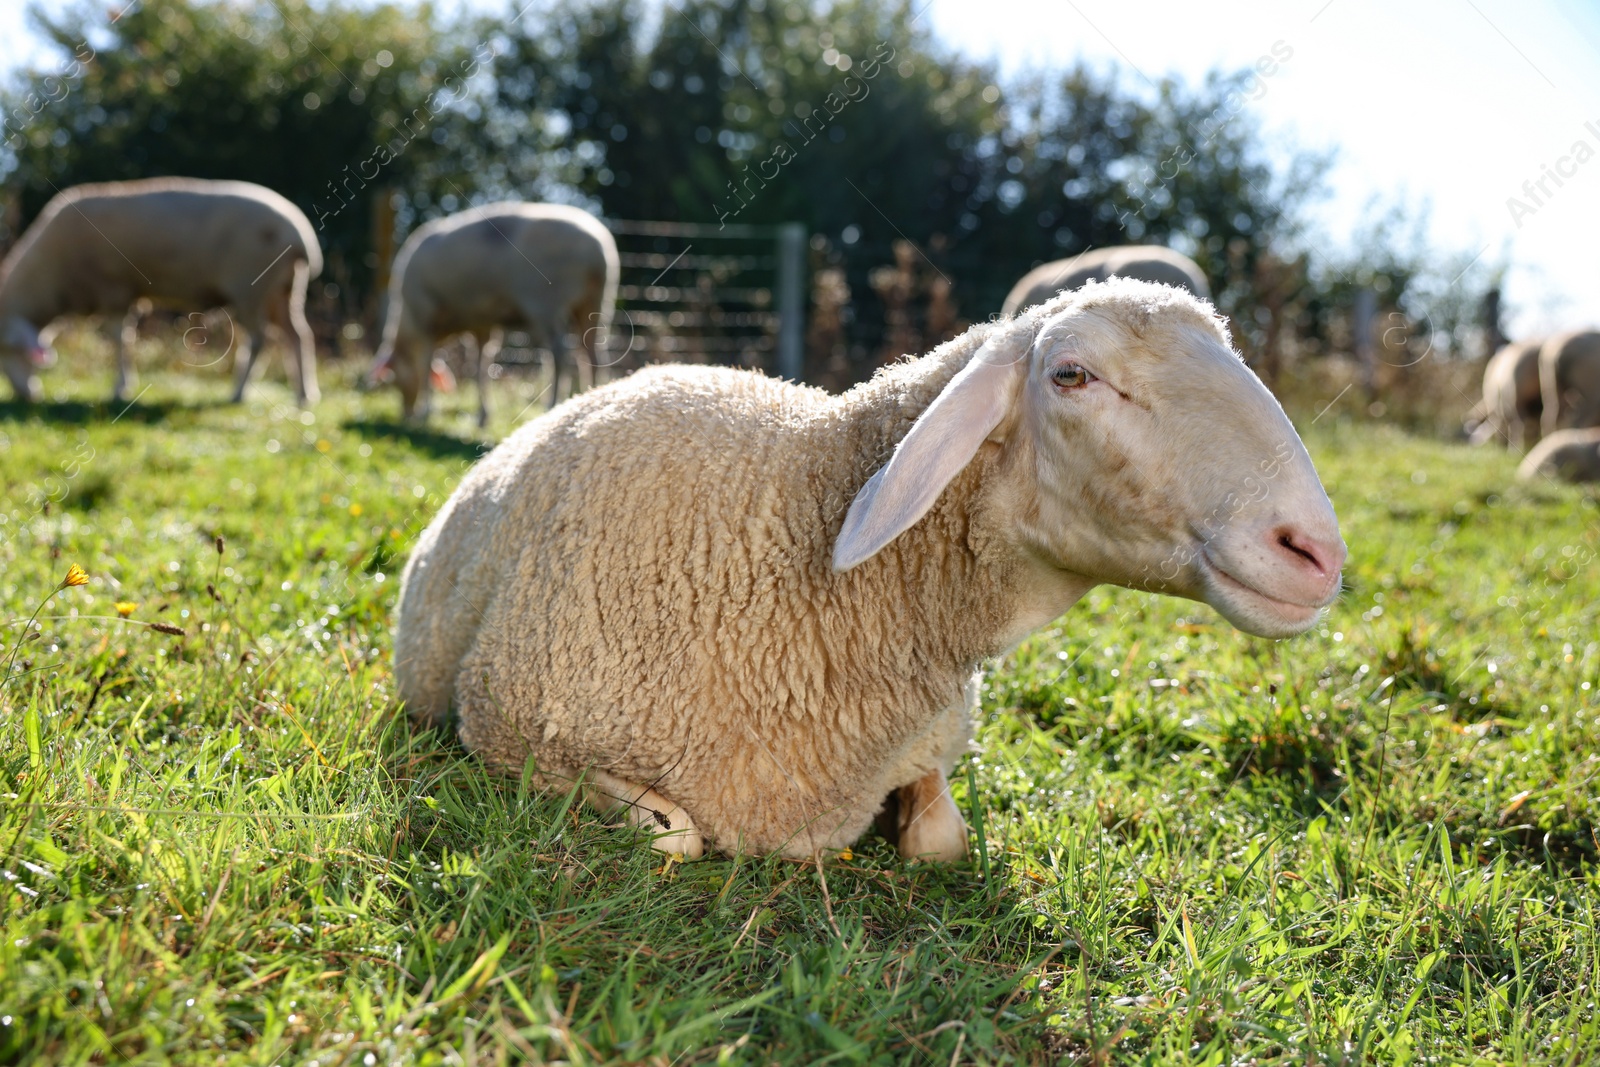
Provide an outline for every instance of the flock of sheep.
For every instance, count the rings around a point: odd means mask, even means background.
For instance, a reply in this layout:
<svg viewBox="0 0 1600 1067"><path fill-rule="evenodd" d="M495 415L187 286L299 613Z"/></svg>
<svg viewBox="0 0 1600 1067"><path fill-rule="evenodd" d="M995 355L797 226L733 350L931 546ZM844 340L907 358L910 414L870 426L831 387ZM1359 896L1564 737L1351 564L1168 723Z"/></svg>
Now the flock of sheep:
<svg viewBox="0 0 1600 1067"><path fill-rule="evenodd" d="M1600 330L1578 330L1543 339L1507 343L1492 357L1485 370L1482 400L1468 416L1468 429L1475 444L1496 440L1509 447L1530 449L1518 470L1521 480L1547 476L1573 481L1600 481Z"/></svg>
<svg viewBox="0 0 1600 1067"><path fill-rule="evenodd" d="M133 383L132 348L140 318L156 303L193 311L230 307L244 335L232 339L237 377L232 400L241 402L270 325L283 338L287 372L302 404L318 401L315 349L304 311L307 284L323 269L320 246L305 214L274 191L252 183L165 178L72 187L51 200L0 265L0 362L18 397L35 402L43 395L37 373L55 362L49 339L64 316L103 315L115 326L116 369L113 400L126 400ZM447 338L462 338L477 379L480 426L488 423L486 376L508 328L526 330L553 353L549 407L562 395L562 373L572 367L567 395L590 388L610 331L620 262L612 234L597 218L574 207L510 202L475 208L426 223L411 234L394 260L381 343L367 381L393 381L400 391L404 418L427 419L432 388L453 385L447 366L431 355ZM1038 267L1018 282L1004 304L1007 316L1091 281L1119 275L1179 286L1209 298L1207 280L1191 259L1157 245L1099 250ZM568 333L577 335L584 358L568 359Z"/></svg>
<svg viewBox="0 0 1600 1067"><path fill-rule="evenodd" d="M581 210L502 203L421 226L397 255L374 379L393 376L407 417L426 417L435 346L454 333L472 337L480 386L504 328L530 329L560 357L569 331L580 336L577 395L517 430L469 472L418 541L402 576L394 649L399 695L419 722L457 721L462 742L491 765L536 772L648 832L654 848L691 858L709 849L811 858L848 846L874 821L908 858L957 860L968 838L946 779L968 746L979 670L1103 582L1205 602L1246 632L1278 638L1306 631L1338 596L1346 551L1332 507L1304 446L1274 397L1238 357L1195 264L1163 249L1115 249L1039 268L1018 283L1001 315L840 395L727 367L665 365L590 389L615 300L619 260L608 230ZM243 329L234 398L242 397L269 324L286 338L290 378L304 404L317 400L316 368L303 300L322 258L307 218L279 195L251 184L166 179L70 189L55 198L0 265L0 361L20 396L36 399L55 321L77 312L119 316L117 394L128 394L130 335L147 300L233 308ZM1486 379L1482 435L1527 441L1535 432L1600 422L1600 356L1571 340L1496 358ZM1528 421L1529 365L1544 408Z"/></svg>
<svg viewBox="0 0 1600 1067"><path fill-rule="evenodd" d="M235 403L242 400L269 324L285 339L286 366L301 403L314 404L319 396L313 338L304 314L307 283L322 270L322 254L311 223L297 207L273 191L252 183L166 178L72 187L53 198L0 264L0 363L19 398L36 402L42 394L37 372L55 362L48 341L63 316L103 314L118 322L115 399L126 399L133 382L131 348L139 319L154 302L197 311L227 306L237 319ZM470 338L477 353L480 422L487 422L484 381L506 326L529 330L555 354L550 404L557 400L568 329L578 334L588 359L577 361L578 388L587 388L610 322L618 278L618 254L609 230L582 210L555 205L504 203L470 210L420 226L404 244L394 263L382 343L370 377L396 381L407 418L426 418L430 386L449 373L431 357L438 343L455 334Z"/></svg>

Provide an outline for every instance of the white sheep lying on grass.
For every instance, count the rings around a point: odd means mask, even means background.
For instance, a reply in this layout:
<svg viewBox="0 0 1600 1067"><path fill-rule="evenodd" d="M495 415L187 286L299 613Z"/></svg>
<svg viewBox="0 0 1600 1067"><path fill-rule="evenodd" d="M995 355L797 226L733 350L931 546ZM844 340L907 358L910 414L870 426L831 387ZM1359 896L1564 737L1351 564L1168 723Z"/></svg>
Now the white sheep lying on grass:
<svg viewBox="0 0 1600 1067"><path fill-rule="evenodd" d="M272 190L246 182L161 179L75 186L53 197L0 265L0 361L19 398L36 402L42 394L36 371L55 362L49 347L52 324L64 316L106 314L120 317L114 399L126 399L134 379L130 356L139 317L151 303L195 313L223 306L232 307L239 333L220 344L208 337L208 351L232 343L237 371L233 402L241 401L269 322L284 332L287 371L303 404L318 400L314 342L303 312L307 282L322 270L321 250L310 222L296 206Z"/></svg>
<svg viewBox="0 0 1600 1067"><path fill-rule="evenodd" d="M613 236L597 218L579 209L555 204L496 203L435 220L418 228L403 245L394 264L382 343L368 378L377 382L392 372L402 395L402 412L407 419L426 419L432 384L446 384L442 370L428 372L434 348L457 333L470 337L476 364L480 425L487 424L486 372L500 346L502 328L527 328L552 351L552 377L547 404L554 407L567 357L566 332L577 333L585 356L574 361L577 389L588 390L609 330L619 275L619 259Z"/></svg>
<svg viewBox="0 0 1600 1067"><path fill-rule="evenodd" d="M1064 612L1095 584L1108 582L1207 601L1242 630L1277 638L1305 631L1338 594L1345 551L1332 508L1297 434L1270 393L1239 359L1211 308L1178 289L1120 279L1059 297L1016 318L977 326L922 358L895 364L841 397L742 371L685 366L652 368L586 395L519 429L470 472L419 541L404 573L395 649L398 692L416 719L441 724L454 706L465 746L495 765L522 769L531 756L543 782L585 781L588 798L653 831L657 847L695 857L704 848L805 857L850 845L892 798L902 854L952 860L965 854L966 833L945 778L968 745L977 666Z"/></svg>
<svg viewBox="0 0 1600 1067"><path fill-rule="evenodd" d="M1557 430L1539 442L1524 458L1518 469L1518 480L1532 481L1542 477L1548 477L1576 483L1600 481L1600 428Z"/></svg>

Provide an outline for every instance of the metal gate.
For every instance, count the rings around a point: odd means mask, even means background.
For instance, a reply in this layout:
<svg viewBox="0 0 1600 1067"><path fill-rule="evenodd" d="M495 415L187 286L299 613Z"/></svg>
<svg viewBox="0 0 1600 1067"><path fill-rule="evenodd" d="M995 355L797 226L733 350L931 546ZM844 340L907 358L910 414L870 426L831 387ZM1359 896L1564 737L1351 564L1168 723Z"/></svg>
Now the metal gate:
<svg viewBox="0 0 1600 1067"><path fill-rule="evenodd" d="M616 313L603 362L619 371L662 362L699 362L757 369L797 381L803 376L806 233L802 224L726 225L607 219L605 223L616 237L621 267ZM524 332L512 332L497 361L510 367L542 361Z"/></svg>

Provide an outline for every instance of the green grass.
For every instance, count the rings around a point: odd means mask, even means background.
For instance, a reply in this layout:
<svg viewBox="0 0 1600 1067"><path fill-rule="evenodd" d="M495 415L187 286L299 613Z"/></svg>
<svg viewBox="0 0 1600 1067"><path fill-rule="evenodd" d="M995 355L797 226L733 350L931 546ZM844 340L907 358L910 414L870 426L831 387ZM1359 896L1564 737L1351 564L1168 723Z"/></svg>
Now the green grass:
<svg viewBox="0 0 1600 1067"><path fill-rule="evenodd" d="M0 608L6 655L71 562L93 578L50 599L0 696L0 1061L48 1063L1042 1063L1594 1063L1600 1052L1595 779L1600 775L1600 507L1580 489L1513 486L1511 458L1324 417L1308 437L1351 544L1347 593L1320 631L1284 644L1242 637L1200 605L1101 589L990 673L978 754L954 784L974 826L975 862L947 869L908 868L874 837L826 869L745 857L670 866L578 804L484 772L447 735L413 732L393 711L388 620L403 552L478 451L464 395L423 435L394 428L395 398L334 387L310 420L270 382L242 409L219 404L227 385L216 374L159 374L134 408L104 406L107 374L52 376L59 400L33 411L0 404ZM503 382L497 436L525 400ZM136 625L143 620L183 627L182 637Z"/></svg>

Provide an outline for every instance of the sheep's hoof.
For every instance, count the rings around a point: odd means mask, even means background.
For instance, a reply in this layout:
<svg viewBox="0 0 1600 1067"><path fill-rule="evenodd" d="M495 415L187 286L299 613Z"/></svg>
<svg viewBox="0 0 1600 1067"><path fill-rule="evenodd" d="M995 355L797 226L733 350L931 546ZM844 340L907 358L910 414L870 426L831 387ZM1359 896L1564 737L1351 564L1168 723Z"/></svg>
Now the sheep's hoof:
<svg viewBox="0 0 1600 1067"><path fill-rule="evenodd" d="M668 810L647 809L641 812L640 827L655 832L650 844L653 849L688 860L700 859L704 853L704 839L683 808L674 805Z"/></svg>
<svg viewBox="0 0 1600 1067"><path fill-rule="evenodd" d="M587 774L585 793L590 803L603 812L623 812L628 825L651 835L651 846L658 851L686 859L699 859L704 853L703 837L685 810L650 787L642 786L597 769L591 769Z"/></svg>
<svg viewBox="0 0 1600 1067"><path fill-rule="evenodd" d="M967 856L967 833L965 824L950 794L943 773L935 769L916 782L896 790L894 808L898 832L896 843L902 857L912 861L957 862Z"/></svg>

